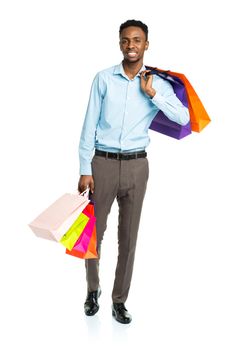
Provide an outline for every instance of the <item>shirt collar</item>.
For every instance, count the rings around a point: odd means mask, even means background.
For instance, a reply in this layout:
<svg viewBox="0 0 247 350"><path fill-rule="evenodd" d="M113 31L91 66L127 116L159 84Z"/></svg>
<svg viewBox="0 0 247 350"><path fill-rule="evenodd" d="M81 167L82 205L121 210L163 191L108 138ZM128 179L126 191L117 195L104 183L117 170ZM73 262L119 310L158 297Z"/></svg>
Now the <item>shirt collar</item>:
<svg viewBox="0 0 247 350"><path fill-rule="evenodd" d="M123 67L123 63L121 62L120 64L115 66L114 73L115 74L119 74L128 79L129 80L130 80L128 76L126 74ZM144 64L136 75L136 77L140 76L140 73L145 70L146 70L146 68Z"/></svg>

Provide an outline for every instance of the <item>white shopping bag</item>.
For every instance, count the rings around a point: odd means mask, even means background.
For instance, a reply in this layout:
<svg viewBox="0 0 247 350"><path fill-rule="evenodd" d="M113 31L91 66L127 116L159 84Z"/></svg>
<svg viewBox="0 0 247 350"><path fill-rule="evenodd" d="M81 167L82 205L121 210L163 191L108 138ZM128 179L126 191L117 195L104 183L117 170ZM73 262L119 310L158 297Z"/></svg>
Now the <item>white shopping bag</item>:
<svg viewBox="0 0 247 350"><path fill-rule="evenodd" d="M71 194L67 193L62 196L58 199L52 204L35 219L28 225L37 236L43 238L51 240L59 241L72 225L90 201L89 198L89 188L81 194Z"/></svg>

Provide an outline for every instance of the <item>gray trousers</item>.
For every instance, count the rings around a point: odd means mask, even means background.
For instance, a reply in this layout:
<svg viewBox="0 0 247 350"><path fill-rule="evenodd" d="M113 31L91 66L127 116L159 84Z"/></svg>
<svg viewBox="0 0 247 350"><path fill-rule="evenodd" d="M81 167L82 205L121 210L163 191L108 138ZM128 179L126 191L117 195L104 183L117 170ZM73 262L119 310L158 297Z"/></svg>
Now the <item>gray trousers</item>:
<svg viewBox="0 0 247 350"><path fill-rule="evenodd" d="M103 236L107 226L107 218L115 198L117 199L119 209L118 224L118 257L112 294L112 301L116 303L125 302L128 296L132 276L137 237L143 201L145 194L149 173L148 158L140 158L128 160L123 160L111 159L94 155L92 162L92 173L94 180L95 187L94 192L90 198L95 204L96 227L97 237L97 250L99 259L89 259L85 260L87 284L88 284L88 291L96 291L99 286L99 263L101 247Z"/></svg>

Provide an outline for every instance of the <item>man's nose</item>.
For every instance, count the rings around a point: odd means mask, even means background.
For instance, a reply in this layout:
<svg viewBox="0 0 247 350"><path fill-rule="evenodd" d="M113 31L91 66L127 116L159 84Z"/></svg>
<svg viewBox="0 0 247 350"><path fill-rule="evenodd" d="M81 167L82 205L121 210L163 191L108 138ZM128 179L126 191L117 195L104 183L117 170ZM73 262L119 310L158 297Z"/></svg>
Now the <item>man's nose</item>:
<svg viewBox="0 0 247 350"><path fill-rule="evenodd" d="M128 46L129 49L134 47L134 45L133 41L129 41Z"/></svg>

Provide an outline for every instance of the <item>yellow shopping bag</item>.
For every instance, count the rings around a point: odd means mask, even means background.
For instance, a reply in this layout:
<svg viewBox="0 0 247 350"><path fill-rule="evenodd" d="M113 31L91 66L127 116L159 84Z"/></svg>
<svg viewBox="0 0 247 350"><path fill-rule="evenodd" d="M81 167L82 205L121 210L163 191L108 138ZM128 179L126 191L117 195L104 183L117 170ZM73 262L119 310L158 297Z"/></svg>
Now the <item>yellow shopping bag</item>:
<svg viewBox="0 0 247 350"><path fill-rule="evenodd" d="M67 249L72 250L75 244L82 233L89 220L89 217L83 213L80 213L80 214L76 220L69 229L60 240L60 243L64 245Z"/></svg>

